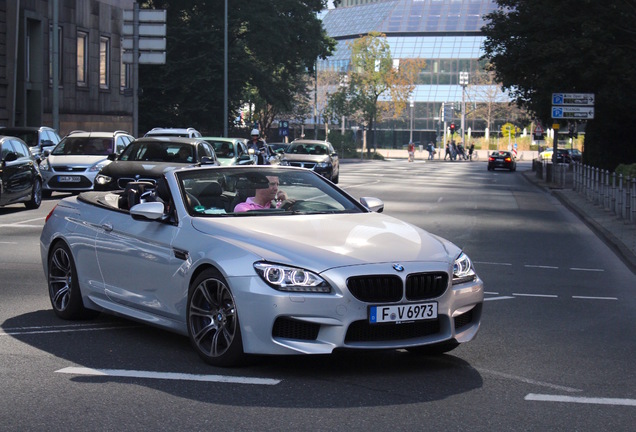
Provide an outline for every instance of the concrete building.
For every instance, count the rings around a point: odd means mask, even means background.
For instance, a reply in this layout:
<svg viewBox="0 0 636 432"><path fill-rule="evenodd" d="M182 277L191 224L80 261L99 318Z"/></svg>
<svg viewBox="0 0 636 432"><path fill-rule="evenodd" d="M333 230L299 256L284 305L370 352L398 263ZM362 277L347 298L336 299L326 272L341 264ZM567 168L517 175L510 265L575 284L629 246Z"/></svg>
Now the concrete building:
<svg viewBox="0 0 636 432"><path fill-rule="evenodd" d="M132 83L131 67L122 63L122 42L123 10L133 8L133 0L8 0L0 2L0 126L54 126L62 135L77 129L88 130L112 131L120 129L132 131L132 94L129 88ZM53 87L53 56L55 52L59 53L58 70L59 82L56 93ZM57 14L58 48L53 50L53 30ZM59 108L54 110L55 99Z"/></svg>
<svg viewBox="0 0 636 432"><path fill-rule="evenodd" d="M318 61L318 71L330 70L345 73L350 69L351 54L349 44L356 39L373 31L385 33L393 60L418 58L426 60L426 66L421 72L413 94L411 107L403 117L398 119L387 119L377 124L376 142L381 146L393 146L407 143L412 129L415 141L440 141L451 123L455 123L457 130L461 128L461 110L462 102L466 103L465 130L475 136L483 136L490 131L494 131L509 119L505 118L491 118L487 120L474 113L488 104L507 104L510 98L489 80L484 68L485 62L479 58L483 55L482 47L485 37L481 32L481 27L485 24L484 16L496 9L494 0L343 0L340 6L326 11L323 16L323 23L327 33L337 41L337 47L334 55L323 61ZM460 82L460 75L467 78L468 82ZM455 107L451 110L447 109L450 104ZM443 103L447 110L442 110Z"/></svg>

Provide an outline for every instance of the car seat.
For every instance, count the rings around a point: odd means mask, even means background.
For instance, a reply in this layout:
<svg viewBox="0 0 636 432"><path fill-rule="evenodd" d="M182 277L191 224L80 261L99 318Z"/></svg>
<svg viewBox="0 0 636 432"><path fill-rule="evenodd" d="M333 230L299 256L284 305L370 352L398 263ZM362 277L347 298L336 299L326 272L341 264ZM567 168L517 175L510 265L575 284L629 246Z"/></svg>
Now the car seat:
<svg viewBox="0 0 636 432"><path fill-rule="evenodd" d="M153 193L155 189L155 185L150 182L128 182L124 191L118 200L118 208L125 210L130 210L133 206L142 202L142 195L148 196Z"/></svg>

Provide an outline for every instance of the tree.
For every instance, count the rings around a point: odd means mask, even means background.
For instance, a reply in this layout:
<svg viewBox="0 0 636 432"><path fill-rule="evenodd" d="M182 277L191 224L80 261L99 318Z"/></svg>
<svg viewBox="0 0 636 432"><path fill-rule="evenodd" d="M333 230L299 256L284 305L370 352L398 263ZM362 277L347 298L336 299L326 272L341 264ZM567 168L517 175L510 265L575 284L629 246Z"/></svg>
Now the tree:
<svg viewBox="0 0 636 432"><path fill-rule="evenodd" d="M326 0L252 0L248 2L232 2L228 15L228 77L229 119L223 119L224 0L147 0L142 3L142 8L168 9L167 42L167 61L165 65L140 66L140 86L143 91L140 102L140 131L155 126L192 126L208 133L219 134L223 129L223 124L237 117L240 108L252 97L254 91L267 104L279 111L290 110L298 94L305 91L304 75L313 70L317 58L324 58L330 54L336 43L327 36L317 15L326 5Z"/></svg>
<svg viewBox="0 0 636 432"><path fill-rule="evenodd" d="M351 69L348 73L344 84L330 97L330 110L334 115L351 117L360 119L372 131L374 124L381 120L383 115L390 112L397 118L407 106L408 100L415 86L417 75L425 65L424 59L400 59L399 64L394 64L388 43L384 34L377 32L372 32L350 43L351 55ZM391 100L391 104L378 103L383 95Z"/></svg>
<svg viewBox="0 0 636 432"><path fill-rule="evenodd" d="M632 132L629 127L611 127L618 124L628 125L636 112L635 83L636 67L633 23L636 19L636 9L630 0L609 0L602 2L594 0L496 0L499 8L486 17L489 22L482 30L486 36L484 57L494 65L496 78L520 105L526 108L545 124L552 124L551 113L552 93L595 93L595 118L587 123L585 141L584 161L602 168L612 170L620 163L636 162L636 146L631 138Z"/></svg>

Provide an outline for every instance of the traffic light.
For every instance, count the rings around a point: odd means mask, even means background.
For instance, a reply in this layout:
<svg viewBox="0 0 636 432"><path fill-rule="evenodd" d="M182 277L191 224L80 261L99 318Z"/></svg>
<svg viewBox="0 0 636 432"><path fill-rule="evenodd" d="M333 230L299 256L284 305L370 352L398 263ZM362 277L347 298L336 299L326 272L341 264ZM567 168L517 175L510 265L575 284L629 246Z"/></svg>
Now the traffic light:
<svg viewBox="0 0 636 432"><path fill-rule="evenodd" d="M451 137L455 132L455 125L456 124L452 123L450 125L450 131Z"/></svg>

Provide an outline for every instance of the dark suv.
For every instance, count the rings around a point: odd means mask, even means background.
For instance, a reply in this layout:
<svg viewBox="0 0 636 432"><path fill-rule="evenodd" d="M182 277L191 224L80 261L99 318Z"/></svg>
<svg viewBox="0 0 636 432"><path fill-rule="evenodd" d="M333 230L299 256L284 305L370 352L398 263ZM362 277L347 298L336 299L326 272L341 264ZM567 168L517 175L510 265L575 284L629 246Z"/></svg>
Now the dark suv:
<svg viewBox="0 0 636 432"><path fill-rule="evenodd" d="M62 140L55 130L49 127L42 126L40 127L14 127L0 128L0 135L17 137L26 143L29 148L31 153L37 158L41 158L41 155L45 150L52 151L55 146Z"/></svg>

